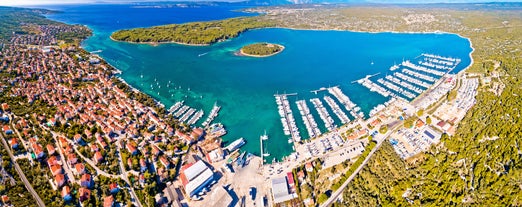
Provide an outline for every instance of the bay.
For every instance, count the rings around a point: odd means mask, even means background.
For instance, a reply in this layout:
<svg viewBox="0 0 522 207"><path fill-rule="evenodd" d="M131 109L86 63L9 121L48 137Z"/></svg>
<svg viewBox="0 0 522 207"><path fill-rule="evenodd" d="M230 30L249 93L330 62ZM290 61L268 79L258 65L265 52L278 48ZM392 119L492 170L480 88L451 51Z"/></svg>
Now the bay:
<svg viewBox="0 0 522 207"><path fill-rule="evenodd" d="M256 15L234 11L245 7L234 4L204 4L150 7L151 6L121 4L119 5L78 5L56 6L49 8L64 11L48 17L60 21L87 25L94 30L94 35L83 42L82 46L89 51L95 51L108 62L122 71L121 77L134 87L154 97L168 108L177 101L183 100L191 107L205 110L205 115L198 124L204 120L215 102L222 107L220 114L214 122L222 122L229 132L223 139L226 143L243 136L248 142L242 149L259 155L260 147L259 136L266 131L270 138L265 144L265 149L272 155L266 160L280 159L292 152L292 145L287 143L288 137L284 136L274 97L278 93L295 93L299 95L288 97L303 138L308 136L295 105L295 100L318 97L322 99L324 93L314 94L309 91L325 87L338 85L362 110L366 115L373 107L386 101L388 99L351 82L377 72L382 76L391 73L388 68L405 60L413 60L423 53L427 53L460 58L462 61L452 73L456 73L468 66L471 62L469 55L472 50L468 40L453 34L364 33L360 32L298 30L279 28L259 29L248 31L233 39L209 46L189 46L173 44L163 44L156 46L118 42L109 39L111 33L119 29L150 26L173 23L214 20L240 16ZM234 55L242 46L257 42L269 42L284 45L286 50L274 56L263 58L246 57ZM320 119L315 113L315 119L322 126ZM309 101L308 106L314 111Z"/></svg>

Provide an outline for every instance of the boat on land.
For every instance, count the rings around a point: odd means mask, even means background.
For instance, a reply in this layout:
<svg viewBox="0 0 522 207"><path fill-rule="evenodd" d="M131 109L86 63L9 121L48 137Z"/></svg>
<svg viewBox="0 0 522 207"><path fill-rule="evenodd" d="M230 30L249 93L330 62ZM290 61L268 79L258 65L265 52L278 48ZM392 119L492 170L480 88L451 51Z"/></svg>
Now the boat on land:
<svg viewBox="0 0 522 207"><path fill-rule="evenodd" d="M234 150L238 149L244 145L246 143L244 138L242 137L238 139L233 142L224 148L230 152L234 151Z"/></svg>

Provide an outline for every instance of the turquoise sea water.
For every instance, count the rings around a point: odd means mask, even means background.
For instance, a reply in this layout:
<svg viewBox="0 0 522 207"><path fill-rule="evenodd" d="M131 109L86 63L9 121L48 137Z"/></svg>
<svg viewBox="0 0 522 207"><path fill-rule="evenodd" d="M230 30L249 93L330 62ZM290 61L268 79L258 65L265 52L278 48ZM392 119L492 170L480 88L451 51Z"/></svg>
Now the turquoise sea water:
<svg viewBox="0 0 522 207"><path fill-rule="evenodd" d="M386 101L387 99L360 86L351 82L370 74L380 73L385 76L391 66L406 60L412 60L424 53L429 53L459 58L463 60L453 72L458 72L470 64L469 54L471 50L469 41L453 34L426 34L364 33L341 31L322 31L296 30L276 28L252 30L244 33L237 38L210 46L187 46L172 44L164 44L157 46L116 42L109 39L110 34L117 29L132 27L226 18L246 14L229 11L237 8L230 5L194 8L185 14L177 14L176 18L163 18L159 23L160 15L145 20L141 17L157 12L132 8L131 6L119 5L116 9L122 9L109 14L103 13L105 7L79 6L73 8L63 9L64 13L54 14L50 18L71 23L85 24L94 29L95 35L83 42L84 48L90 51L102 51L98 54L123 72L120 76L133 86L161 101L168 108L177 101L182 100L191 107L205 110L205 115L199 122L204 120L215 102L222 107L220 114L215 121L223 123L228 131L224 141L232 141L240 137L247 139L247 144L242 148L259 155L259 137L265 130L270 138L265 144L265 148L271 155L270 160L274 157L278 159L291 153L293 147L287 143L288 137L284 136L274 97L275 93L298 93L298 96L290 96L289 100L303 137L308 136L295 105L295 100L317 97L322 98L324 94L315 95L309 91L337 85L367 114L375 106ZM270 42L283 45L287 48L280 54L265 58L240 57L233 54L242 46L256 42ZM321 127L322 122L317 115L316 120ZM89 16L89 12L99 14L95 17ZM164 12L169 14L182 8ZM132 16L124 12L133 11ZM332 117L340 123L330 110ZM308 106L314 111L309 101ZM200 11L200 15L193 11Z"/></svg>

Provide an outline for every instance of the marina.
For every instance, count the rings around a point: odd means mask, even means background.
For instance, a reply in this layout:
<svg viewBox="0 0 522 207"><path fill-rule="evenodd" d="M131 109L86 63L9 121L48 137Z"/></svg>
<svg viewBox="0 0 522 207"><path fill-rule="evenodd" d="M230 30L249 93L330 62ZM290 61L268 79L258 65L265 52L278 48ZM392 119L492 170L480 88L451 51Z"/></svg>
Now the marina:
<svg viewBox="0 0 522 207"><path fill-rule="evenodd" d="M436 81L437 80L433 77L416 72L405 68L401 70L403 71L402 72L409 75L420 78L421 79L429 82L433 82L432 83Z"/></svg>
<svg viewBox="0 0 522 207"><path fill-rule="evenodd" d="M180 102L176 102L173 106L170 107L168 111L169 113L173 113L182 107L184 103L184 101L178 101Z"/></svg>
<svg viewBox="0 0 522 207"><path fill-rule="evenodd" d="M365 116L361 113L357 113L361 110L360 109L356 104L352 102L348 96L343 93L341 89L337 86L332 87L328 88L328 92L334 96L334 97L340 101L340 103L344 105L347 111L349 111L352 116L355 117L363 118ZM371 76L367 76L367 78L373 77ZM339 118L342 120L345 118Z"/></svg>
<svg viewBox="0 0 522 207"><path fill-rule="evenodd" d="M326 109L323 105L320 99L316 98L315 98L310 99L310 100L316 109L319 114L320 117L323 121L327 130L330 131L334 130L336 127L333 120Z"/></svg>
<svg viewBox="0 0 522 207"><path fill-rule="evenodd" d="M200 110L194 114L187 122L188 125L193 125L204 115L204 111L202 110Z"/></svg>
<svg viewBox="0 0 522 207"><path fill-rule="evenodd" d="M430 84L425 82L407 75L404 74L400 72L395 72L393 75L403 80L421 87L428 88L432 85Z"/></svg>
<svg viewBox="0 0 522 207"><path fill-rule="evenodd" d="M324 99L326 102L341 121L342 124L346 124L350 122L350 120L348 117L335 101L329 96L324 96Z"/></svg>
<svg viewBox="0 0 522 207"><path fill-rule="evenodd" d="M186 113L183 114L179 120L182 122L186 122L189 118L190 116L194 114L195 111L196 113L196 109L192 108L189 108Z"/></svg>
<svg viewBox="0 0 522 207"><path fill-rule="evenodd" d="M293 94L278 94L274 95L276 100L276 104L278 105L278 112L280 116L283 127L284 133L286 135L290 135L292 139L289 139L289 142L293 142L291 141L297 142L301 141L301 137L299 131L299 130L296 125L295 119L293 115L288 101L287 98L288 95L296 95L295 93Z"/></svg>
<svg viewBox="0 0 522 207"><path fill-rule="evenodd" d="M175 118L176 117L179 117L190 109L190 107L186 105L182 106L179 110L174 113Z"/></svg>
<svg viewBox="0 0 522 207"><path fill-rule="evenodd" d="M389 91L377 84L373 82L368 78L364 78L359 80L356 82L367 88L371 91L374 92L376 92L381 95L385 97L389 97L391 94Z"/></svg>
<svg viewBox="0 0 522 207"><path fill-rule="evenodd" d="M384 78L390 81L408 89L409 90L413 91L418 94L422 93L423 91L423 90L417 87L412 85L409 83L405 81L402 81L396 77L392 76L393 75L389 75Z"/></svg>
<svg viewBox="0 0 522 207"><path fill-rule="evenodd" d="M410 99L412 99L416 96L410 92L405 90L399 86L396 85L390 82L383 79L383 78L379 78L377 82L394 91L399 94L394 94L394 97L399 98L403 98L397 95L400 94Z"/></svg>
<svg viewBox="0 0 522 207"><path fill-rule="evenodd" d="M218 106L217 103L214 103L214 105L208 117L202 124L203 127L205 127L209 125L210 125L210 124L215 118L216 117L218 116L219 111L221 108L221 106Z"/></svg>
<svg viewBox="0 0 522 207"><path fill-rule="evenodd" d="M321 131L320 131L316 122L310 111L309 107L307 105L305 100L298 100L296 102L298 109L299 110L308 133L310 138L316 137L320 135L321 135Z"/></svg>

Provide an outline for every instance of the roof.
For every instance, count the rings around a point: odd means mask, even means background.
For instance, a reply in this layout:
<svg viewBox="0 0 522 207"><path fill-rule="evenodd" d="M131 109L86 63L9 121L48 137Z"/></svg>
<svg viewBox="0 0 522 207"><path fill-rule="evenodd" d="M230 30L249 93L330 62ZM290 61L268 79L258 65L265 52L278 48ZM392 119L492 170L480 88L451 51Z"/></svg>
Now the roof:
<svg viewBox="0 0 522 207"><path fill-rule="evenodd" d="M110 196L108 196L104 198L103 206L106 207L112 207L113 203L114 203L114 199L112 195Z"/></svg>
<svg viewBox="0 0 522 207"><path fill-rule="evenodd" d="M272 193L274 198L274 202L276 203L280 203L285 201L293 199L293 197L289 192L288 188L287 181L286 177L279 177L281 178L276 178L272 179Z"/></svg>
<svg viewBox="0 0 522 207"><path fill-rule="evenodd" d="M200 174L191 181L185 186L185 191L190 195L194 195L192 194L198 190L198 189L209 181L213 179L213 174L215 174L211 171L213 170L207 169Z"/></svg>
<svg viewBox="0 0 522 207"><path fill-rule="evenodd" d="M191 181L208 168L203 161L200 160L191 166L184 170L184 173L186 177L189 182Z"/></svg>

